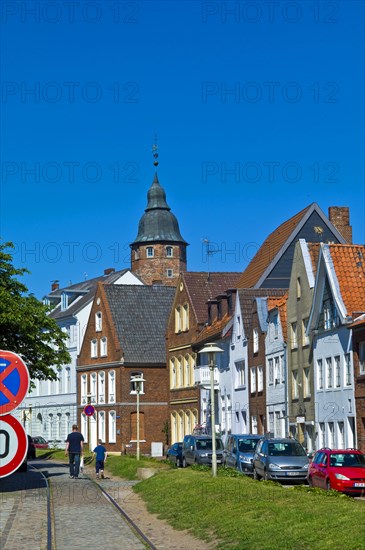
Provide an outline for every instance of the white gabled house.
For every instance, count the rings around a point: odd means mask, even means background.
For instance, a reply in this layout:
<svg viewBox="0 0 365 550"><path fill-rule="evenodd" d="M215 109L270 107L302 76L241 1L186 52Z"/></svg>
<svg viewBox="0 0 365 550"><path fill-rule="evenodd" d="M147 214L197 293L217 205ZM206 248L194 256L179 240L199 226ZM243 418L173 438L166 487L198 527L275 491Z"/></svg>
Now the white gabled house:
<svg viewBox="0 0 365 550"><path fill-rule="evenodd" d="M355 245L322 244L320 248L312 307L308 323L307 334L313 333L313 344L314 385L316 409L315 413L316 431L316 447L344 448L356 446L356 415L352 347L352 331L347 328L357 314L365 310L365 246Z"/></svg>

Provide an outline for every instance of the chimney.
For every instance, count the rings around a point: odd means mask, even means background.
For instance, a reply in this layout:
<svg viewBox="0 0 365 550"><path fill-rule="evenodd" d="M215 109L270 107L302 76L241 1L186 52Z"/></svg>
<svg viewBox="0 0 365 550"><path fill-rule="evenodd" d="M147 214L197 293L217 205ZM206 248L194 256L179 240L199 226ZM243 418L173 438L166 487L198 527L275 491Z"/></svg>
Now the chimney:
<svg viewBox="0 0 365 550"><path fill-rule="evenodd" d="M59 288L59 282L58 280L54 280L53 282L52 280L51 291L53 291L58 290Z"/></svg>
<svg viewBox="0 0 365 550"><path fill-rule="evenodd" d="M352 244L352 227L349 222L350 220L349 207L343 207L333 206L329 208L329 219L330 221L342 235L348 244Z"/></svg>
<svg viewBox="0 0 365 550"><path fill-rule="evenodd" d="M104 274L105 276L115 272L115 269L113 268L108 268L104 270Z"/></svg>

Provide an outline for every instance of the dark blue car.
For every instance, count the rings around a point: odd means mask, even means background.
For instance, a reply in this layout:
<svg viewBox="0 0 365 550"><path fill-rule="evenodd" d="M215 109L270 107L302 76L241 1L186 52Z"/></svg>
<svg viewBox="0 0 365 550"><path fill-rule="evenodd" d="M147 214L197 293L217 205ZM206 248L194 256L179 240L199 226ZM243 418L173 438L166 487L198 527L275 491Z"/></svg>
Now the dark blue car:
<svg viewBox="0 0 365 550"><path fill-rule="evenodd" d="M177 468L182 466L182 444L181 442L177 442L168 448L166 455L166 458L176 464Z"/></svg>

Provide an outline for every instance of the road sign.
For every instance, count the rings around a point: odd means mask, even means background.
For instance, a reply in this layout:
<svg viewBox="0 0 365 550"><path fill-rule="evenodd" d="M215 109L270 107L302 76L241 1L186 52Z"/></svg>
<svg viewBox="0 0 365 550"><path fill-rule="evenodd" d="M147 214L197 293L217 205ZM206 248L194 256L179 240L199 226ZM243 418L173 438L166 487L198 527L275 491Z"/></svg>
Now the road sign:
<svg viewBox="0 0 365 550"><path fill-rule="evenodd" d="M16 354L12 352L0 350L0 416L7 414L20 405L27 393L29 388L29 372L23 360Z"/></svg>
<svg viewBox="0 0 365 550"><path fill-rule="evenodd" d="M0 478L6 477L16 471L18 467L22 464L27 454L28 444L28 439L24 429L20 422L16 418L11 415L5 415L0 417Z"/></svg>
<svg viewBox="0 0 365 550"><path fill-rule="evenodd" d="M93 405L89 404L84 407L84 414L87 416L91 416L95 413L95 409Z"/></svg>

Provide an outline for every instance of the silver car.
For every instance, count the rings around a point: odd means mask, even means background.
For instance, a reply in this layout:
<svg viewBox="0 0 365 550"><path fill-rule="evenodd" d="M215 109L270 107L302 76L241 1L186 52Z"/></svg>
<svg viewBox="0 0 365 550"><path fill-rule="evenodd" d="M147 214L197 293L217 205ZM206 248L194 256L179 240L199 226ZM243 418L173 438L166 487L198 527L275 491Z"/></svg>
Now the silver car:
<svg viewBox="0 0 365 550"><path fill-rule="evenodd" d="M279 482L286 481L305 483L307 478L309 462L308 457L303 447L295 439L289 438L264 438L257 445L253 459L253 473L254 479L261 479L279 481Z"/></svg>
<svg viewBox="0 0 365 550"><path fill-rule="evenodd" d="M202 464L211 465L212 461L212 436L194 435L188 435L184 437L182 449L182 460L183 468L190 464ZM216 437L216 447L217 465L222 464L223 458L223 441L218 437Z"/></svg>

